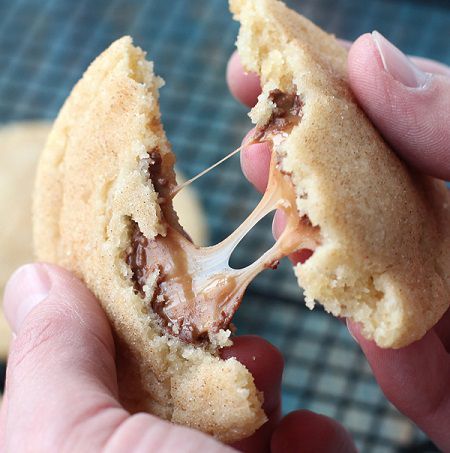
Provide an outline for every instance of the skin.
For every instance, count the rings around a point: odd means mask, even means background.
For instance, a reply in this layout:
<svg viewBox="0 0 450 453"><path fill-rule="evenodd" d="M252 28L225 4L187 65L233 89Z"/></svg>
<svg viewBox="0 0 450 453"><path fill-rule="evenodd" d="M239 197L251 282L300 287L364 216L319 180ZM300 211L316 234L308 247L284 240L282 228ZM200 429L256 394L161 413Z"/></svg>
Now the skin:
<svg viewBox="0 0 450 453"><path fill-rule="evenodd" d="M14 333L8 364L5 393L0 415L0 451L131 451L146 451L225 452L234 450L206 435L187 428L173 425L148 414L131 415L119 404L116 378L114 342L108 322L97 300L78 279L63 269L46 264L31 264L20 268L11 278L4 293L4 311ZM424 429L442 449L450 451L450 439L445 426L450 414L450 361L448 355L450 344L450 318L449 314L420 341L399 351L382 350L360 336L358 326L349 324L350 331L361 346L386 396L402 411ZM223 358L236 357L249 368L265 398L264 408L271 420L250 438L235 445L237 449L250 452L349 452L356 451L347 431L337 422L327 417L303 410L294 412L280 420L280 385L283 366L282 356L272 345L257 336L237 337L233 347L222 351ZM427 118L416 117L421 112L414 93L407 92L387 77L372 42L366 34L353 45L349 58L350 83L360 103L387 139L395 142L397 151L409 163L437 176L450 169L441 163L442 155L449 156L449 148L439 148L446 140L437 139L427 126ZM227 75L231 91L241 101L250 106L254 104L260 89L257 77L245 74L235 54L230 60ZM244 174L261 191L266 185L270 150L264 145L255 145L245 149L241 156ZM423 105L431 104L437 111L449 102L449 90L442 86L442 79L433 80L441 96L423 99ZM394 102L400 103L410 114L399 126L392 119ZM427 150L425 157L416 146L418 137L410 135L402 139L404 130L413 125L420 137L420 143ZM435 62L418 62L422 67L446 69ZM281 231L283 220L279 215L274 227L275 235ZM307 252L301 251L291 257L297 261L304 261Z"/></svg>

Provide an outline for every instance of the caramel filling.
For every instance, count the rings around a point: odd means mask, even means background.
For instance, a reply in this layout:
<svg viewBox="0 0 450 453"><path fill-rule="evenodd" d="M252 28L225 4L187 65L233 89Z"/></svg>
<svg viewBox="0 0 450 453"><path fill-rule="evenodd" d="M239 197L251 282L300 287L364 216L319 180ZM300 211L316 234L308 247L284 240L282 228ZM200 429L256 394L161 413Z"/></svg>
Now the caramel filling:
<svg viewBox="0 0 450 453"><path fill-rule="evenodd" d="M300 122L302 115L302 110L303 104L299 96L295 94L285 93L277 89L270 92L268 98L274 105L269 121L261 127L257 128L253 139L255 142L270 141L276 146L280 143L280 138L285 138L292 128Z"/></svg>
<svg viewBox="0 0 450 453"><path fill-rule="evenodd" d="M280 259L300 249L314 250L320 242L319 227L313 227L306 216L300 217L297 210L295 190L289 175L281 170L276 152L272 152L268 186L259 204L244 222L227 238L219 244L209 247L198 247L167 221L167 234L150 240L144 237L137 224L132 222L131 244L126 253L126 260L133 273L134 289L145 299L145 286L150 276L157 275L156 289L149 303L152 309L160 318L165 329L185 342L199 342L228 327L248 285L263 269L276 267ZM282 234L272 247L251 265L241 269L233 269L228 265L231 254L245 236L262 218L275 209L283 210L288 222ZM263 127L256 130L254 141L270 141L275 148L300 120L302 103L296 94L285 94L275 90L269 95L276 106L268 123ZM167 187L158 178L158 159L150 153L150 158L154 168L149 173L163 201L167 198Z"/></svg>

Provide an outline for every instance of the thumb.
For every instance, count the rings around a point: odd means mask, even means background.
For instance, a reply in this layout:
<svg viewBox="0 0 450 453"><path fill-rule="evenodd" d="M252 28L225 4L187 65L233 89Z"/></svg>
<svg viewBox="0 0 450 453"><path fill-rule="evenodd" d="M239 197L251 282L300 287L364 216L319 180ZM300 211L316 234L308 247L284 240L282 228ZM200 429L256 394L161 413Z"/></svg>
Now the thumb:
<svg viewBox="0 0 450 453"><path fill-rule="evenodd" d="M64 444L70 432L85 430L83 434L93 433L100 422L100 414L107 412L112 424L121 422L127 414L118 404L113 338L106 318L95 298L79 280L67 271L47 264L25 265L13 274L5 289L4 300L5 315L14 333L7 369L6 384L6 407L2 407L2 442L7 451L22 451L32 447L29 442L51 450ZM97 430L93 444L102 445L101 430ZM91 425L82 427L81 421L88 418L92 421Z"/></svg>
<svg viewBox="0 0 450 453"><path fill-rule="evenodd" d="M422 339L400 349L380 349L374 342L364 338L358 325L347 320L347 325L351 334L363 351L371 367L377 381L387 398L405 415L416 423L421 429L427 433L436 445L446 452L450 451L450 433L448 429L448 421L450 417L450 362L447 350L440 337L434 329L430 330Z"/></svg>
<svg viewBox="0 0 450 453"><path fill-rule="evenodd" d="M450 69L446 68L449 74L433 74L425 72L415 64L378 32L361 36L351 47L348 59L348 70L351 87L360 104L384 137L394 148L401 158L422 172L443 179L450 179L450 130L448 126L450 121Z"/></svg>
<svg viewBox="0 0 450 453"><path fill-rule="evenodd" d="M232 451L210 437L187 428L176 426L148 414L139 413L132 416L121 407L117 399L118 392L114 356L114 343L107 319L96 299L80 281L70 273L60 268L46 264L25 265L13 275L7 285L4 296L4 311L15 335L9 356L6 381L6 404L2 404L0 424L0 451L101 451L118 452L130 450L131 446L137 451L155 451L168 452L182 450L188 452L206 451L214 453Z"/></svg>

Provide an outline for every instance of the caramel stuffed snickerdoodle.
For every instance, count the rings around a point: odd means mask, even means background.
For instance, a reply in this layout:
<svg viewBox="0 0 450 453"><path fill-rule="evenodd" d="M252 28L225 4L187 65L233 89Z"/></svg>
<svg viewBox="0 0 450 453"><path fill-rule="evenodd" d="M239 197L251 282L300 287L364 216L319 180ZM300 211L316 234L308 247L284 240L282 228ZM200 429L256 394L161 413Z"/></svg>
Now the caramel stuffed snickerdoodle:
<svg viewBox="0 0 450 453"><path fill-rule="evenodd" d="M312 256L295 270L311 308L317 299L330 312L362 323L364 334L384 347L399 347L420 338L441 316L449 304L449 210L444 185L439 181L412 174L387 146L356 103L348 87L345 72L346 52L333 38L275 0L231 0L231 9L241 24L237 47L246 68L260 75L263 91L250 115L257 127L252 141L267 141L273 148L268 187L259 205L232 235L219 244L205 248L194 246L180 225L171 201L178 188L173 169L175 159L160 123L157 92L162 83L140 49L127 37L120 39L95 60L78 83L59 114L41 158L37 177L34 208L34 235L37 258L65 266L82 278L100 301L113 325L118 347L118 373L121 399L130 411L149 411L166 419L205 431L228 443L250 435L267 420L262 408L263 395L256 389L250 372L235 359L220 360L219 349L230 342L230 323L249 282L264 268L275 267L279 259L299 249L311 249ZM230 255L242 238L262 217L276 209L284 210L288 227L268 252L244 269L234 270L227 265Z"/></svg>

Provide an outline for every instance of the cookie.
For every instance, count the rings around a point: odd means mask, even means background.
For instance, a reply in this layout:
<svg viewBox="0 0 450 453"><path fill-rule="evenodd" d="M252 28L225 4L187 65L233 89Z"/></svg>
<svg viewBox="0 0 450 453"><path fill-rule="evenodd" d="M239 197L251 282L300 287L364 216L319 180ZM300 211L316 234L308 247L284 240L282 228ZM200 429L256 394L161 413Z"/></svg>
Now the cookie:
<svg viewBox="0 0 450 453"><path fill-rule="evenodd" d="M34 245L37 259L59 264L72 271L81 278L99 299L113 326L117 344L119 392L121 400L131 412L146 411L171 421L202 430L225 442L231 442L248 436L266 421L266 417L261 407L262 399L248 370L234 358L221 360L217 348L228 343L229 330L223 329L217 332L212 343L190 344L167 332L151 305L158 299L160 267L156 266L145 273L145 283L137 290L136 286L141 279L139 264L146 257L142 252L143 242L155 243L175 232L187 240L165 191L176 186L173 164L175 160L160 122L158 90L164 82L153 73L153 65L146 61L144 52L133 46L129 36L115 42L93 62L66 101L55 122L41 157L37 174L34 202ZM135 248L140 249L140 254L133 254Z"/></svg>
<svg viewBox="0 0 450 453"><path fill-rule="evenodd" d="M0 249L0 299L7 280L17 267L33 259L31 224L31 198L34 181L34 175L39 155L50 129L50 123L43 121L27 121L29 122L12 123L0 127ZM8 352L10 337L10 331L2 312L0 312L0 357L5 358Z"/></svg>
<svg viewBox="0 0 450 453"><path fill-rule="evenodd" d="M20 265L33 261L31 214L31 197L39 154L44 147L46 140L51 128L51 122L38 120L32 121L8 123L0 128L0 210L2 222L0 232L0 296L8 278ZM174 200L174 207L184 228L196 244L205 245L207 241L207 228L204 214L195 192L190 187L186 187ZM6 358L8 352L10 339L10 329L0 311L0 358ZM180 172L176 170L178 180L183 181L184 179Z"/></svg>
<svg viewBox="0 0 450 453"><path fill-rule="evenodd" d="M295 266L295 272L310 309L318 301L333 315L349 318L361 324L364 336L375 341L381 347L401 347L421 338L442 316L450 303L450 206L448 192L443 182L414 172L398 159L359 107L349 88L346 71L347 52L334 38L277 0L229 0L235 19L241 23L237 45L239 54L246 70L259 74L262 84L262 94L250 115L257 128L258 139L271 141L285 173L289 174L296 190L296 203L300 217L308 220L318 233L320 243L306 262Z"/></svg>

